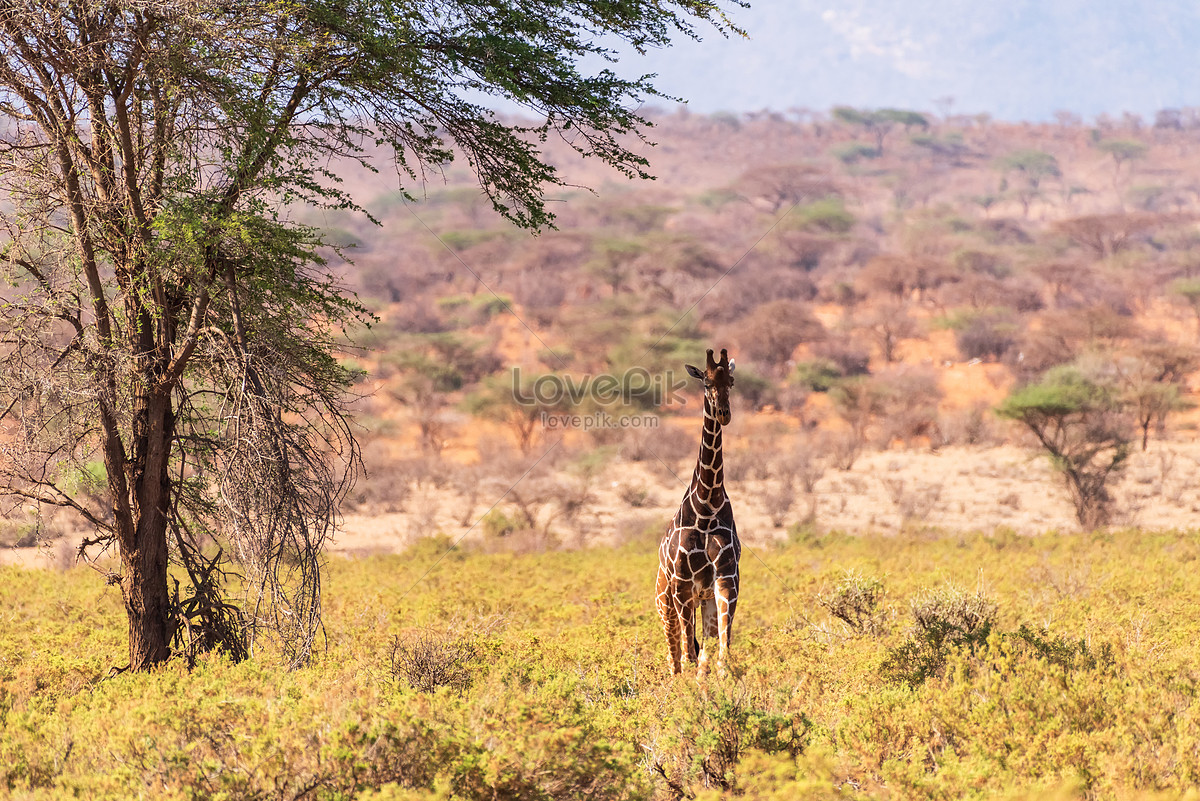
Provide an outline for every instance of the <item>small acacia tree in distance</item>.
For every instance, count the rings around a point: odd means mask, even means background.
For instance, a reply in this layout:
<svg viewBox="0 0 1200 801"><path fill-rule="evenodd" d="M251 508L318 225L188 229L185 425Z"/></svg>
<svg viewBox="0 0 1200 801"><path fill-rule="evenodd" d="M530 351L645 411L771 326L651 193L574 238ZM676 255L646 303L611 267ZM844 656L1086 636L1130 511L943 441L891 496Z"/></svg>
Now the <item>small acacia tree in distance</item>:
<svg viewBox="0 0 1200 801"><path fill-rule="evenodd" d="M1123 467L1129 454L1133 435L1131 421L1123 408L1116 389L1090 377L1075 364L1052 368L1036 382L1014 390L996 409L997 415L1024 424L1036 437L1050 457L1055 468L1062 476L1075 509L1078 522L1087 531L1107 524L1111 519L1114 504L1109 489L1110 481Z"/></svg>
<svg viewBox="0 0 1200 801"><path fill-rule="evenodd" d="M1040 196L1041 184L1045 179L1062 175L1057 159L1052 154L1032 149L1025 149L1010 153L997 161L997 167L1004 173L1014 172L1022 177L1022 184L1017 187L1016 194L1022 206L1024 216L1028 216L1030 206L1033 200Z"/></svg>
<svg viewBox="0 0 1200 801"><path fill-rule="evenodd" d="M883 155L883 142L888 133L897 125L902 125L907 129L913 127L928 128L929 123L925 116L914 111L892 108L885 108L873 110L862 110L839 105L832 110L835 118L847 124L860 126L874 136L876 144L875 154Z"/></svg>
<svg viewBox="0 0 1200 801"><path fill-rule="evenodd" d="M1187 399L1184 387L1186 376L1195 370L1199 355L1194 348L1165 341L1137 343L1118 359L1115 364L1123 399L1141 432L1141 450L1147 451L1151 427L1164 428L1169 414L1191 408L1195 405Z"/></svg>
<svg viewBox="0 0 1200 801"><path fill-rule="evenodd" d="M722 33L736 31L714 1L686 0L647 3L433 0L333 0L201 3L184 0L33 1L0 8L0 270L12 285L0 317L0 495L75 509L96 529L90 543L117 550L120 566L109 578L121 588L128 620L130 668L140 671L165 661L193 603L168 592L168 563L183 559L198 593L225 570L195 547L216 539L243 579L245 636L278 635L289 663L304 662L321 630L321 550L360 463L343 396L354 375L335 360L336 330L365 314L322 268L320 235L289 220L289 203L355 209L331 168L343 158L373 169L371 145L408 192L459 156L469 163L494 208L520 227L539 228L552 222L543 193L564 180L538 149L551 134L628 175L646 177L647 159L634 148L648 122L633 109L655 92L647 78L623 79L610 69L584 72L587 57L616 58L605 42L657 48L705 21ZM102 509L73 492L71 478L92 460L103 461L106 490ZM489 95L517 103L537 116L533 124L508 123L474 99ZM226 608L208 595L204 608Z"/></svg>
<svg viewBox="0 0 1200 801"><path fill-rule="evenodd" d="M1148 147L1143 141L1124 139L1105 139L1095 144L1097 149L1111 156L1114 162L1114 187L1119 177L1122 165L1144 157L1148 151Z"/></svg>

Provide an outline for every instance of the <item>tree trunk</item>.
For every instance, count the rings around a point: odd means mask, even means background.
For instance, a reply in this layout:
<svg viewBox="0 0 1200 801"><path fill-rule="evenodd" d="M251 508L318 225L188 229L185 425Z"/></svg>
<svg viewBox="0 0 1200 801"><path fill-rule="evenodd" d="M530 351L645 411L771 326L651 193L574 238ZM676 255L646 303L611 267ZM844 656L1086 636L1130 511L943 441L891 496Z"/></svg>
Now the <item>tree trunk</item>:
<svg viewBox="0 0 1200 801"><path fill-rule="evenodd" d="M140 517L133 548L122 548L123 579L122 588L128 621L130 670L143 671L168 660L169 655L168 606L166 528L166 517L153 514Z"/></svg>
<svg viewBox="0 0 1200 801"><path fill-rule="evenodd" d="M169 390L159 389L148 392L137 400L141 409L136 415L133 429L134 451L131 463L133 504L130 536L121 541L122 572L122 589L129 627L130 670L142 671L168 660L171 635L169 615L167 526L171 486L168 470L174 423Z"/></svg>

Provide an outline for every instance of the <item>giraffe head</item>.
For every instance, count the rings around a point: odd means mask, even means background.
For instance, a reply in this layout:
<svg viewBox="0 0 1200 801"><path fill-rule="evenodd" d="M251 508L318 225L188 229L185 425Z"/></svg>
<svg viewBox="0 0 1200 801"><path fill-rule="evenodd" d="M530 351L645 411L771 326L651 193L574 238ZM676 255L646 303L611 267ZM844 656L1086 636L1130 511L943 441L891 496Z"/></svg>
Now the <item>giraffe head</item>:
<svg viewBox="0 0 1200 801"><path fill-rule="evenodd" d="M702 370L692 365L685 365L687 372L692 376L702 381L704 385L706 398L716 415L717 421L723 426L729 424L731 416L728 392L734 382L732 374L735 368L735 361L729 358L726 349L721 349L720 361L714 360L714 351L708 348L706 369Z"/></svg>

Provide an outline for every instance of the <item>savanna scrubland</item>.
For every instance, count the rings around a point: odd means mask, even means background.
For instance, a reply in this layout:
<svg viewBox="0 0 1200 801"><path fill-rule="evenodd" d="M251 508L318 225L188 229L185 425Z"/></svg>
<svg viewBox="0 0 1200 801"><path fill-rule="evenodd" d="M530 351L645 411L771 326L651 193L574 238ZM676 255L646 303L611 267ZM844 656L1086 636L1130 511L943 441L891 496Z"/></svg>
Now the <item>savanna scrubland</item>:
<svg viewBox="0 0 1200 801"><path fill-rule="evenodd" d="M1200 330L1200 129L1190 111L1039 125L846 111L745 115L661 113L652 134L655 183L623 183L547 144L580 189L556 199L557 228L533 238L500 221L464 171L451 170L418 202L406 202L374 177L345 171L345 181L382 224L329 212L311 218L349 260L339 269L379 321L347 340L342 360L363 370L358 410L367 474L350 500L325 591L327 649L309 667L283 673L268 655L235 665L215 654L150 675L108 675L121 650L120 600L88 569L69 565L78 531L66 516L20 507L2 525L6 560L51 564L64 570L4 569L0 677L4 786L19 796L520 798L689 797L1176 797L1197 783L1193 516L1200 510L1194 400ZM709 347L727 347L739 363L726 446L727 483L746 545L730 682L670 680L652 601L653 549L690 473L700 431L695 386L664 400L625 385L618 399L514 403L514 391L547 375L574 387L597 375L678 376ZM548 429L542 415L599 413L648 421L637 428ZM1032 408L1072 433L1055 462L1017 413ZM1068 465L1102 481L1082 507L1063 476Z"/></svg>
<svg viewBox="0 0 1200 801"><path fill-rule="evenodd" d="M537 554L489 553L431 537L402 554L333 560L325 593L326 648L306 667L287 672L268 655L235 664L219 653L204 655L192 669L179 659L152 673L107 675L124 639L119 600L85 569L62 572L0 568L5 625L0 636L0 782L17 798L719 798L1177 798L1194 791L1200 772L1195 601L1197 544L1194 533L1127 530L1091 533L866 534L799 533L786 544L752 547L745 553L730 680L698 682L689 672L671 681L652 603L655 543L650 536L615 549L556 550Z"/></svg>

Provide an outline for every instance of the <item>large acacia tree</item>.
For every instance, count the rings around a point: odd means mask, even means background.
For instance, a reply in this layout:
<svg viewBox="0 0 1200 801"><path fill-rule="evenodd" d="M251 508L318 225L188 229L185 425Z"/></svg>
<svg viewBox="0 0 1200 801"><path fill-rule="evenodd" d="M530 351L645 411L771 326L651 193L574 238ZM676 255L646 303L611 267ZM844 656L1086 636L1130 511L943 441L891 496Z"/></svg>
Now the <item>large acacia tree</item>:
<svg viewBox="0 0 1200 801"><path fill-rule="evenodd" d="M616 63L604 46L658 47L704 23L722 34L734 30L714 1L506 0L272 0L211 3L188 0L29 0L0 4L0 254L9 282L0 299L0 492L22 502L70 507L95 529L84 545L115 550L120 562L108 577L121 588L128 617L130 667L139 671L169 658L173 645L220 645L239 651L263 635L279 636L292 661L304 660L320 630L320 552L335 520L337 504L357 474L358 454L342 398L352 377L331 355L338 329L364 313L322 268L320 233L289 221L286 211L300 203L353 209L330 165L383 152L407 190L456 157L467 159L496 209L523 228L550 224L542 193L562 180L538 149L545 136L563 135L577 150L632 176L646 176L647 161L632 150L647 123L634 109L655 91L647 79L582 68L583 63ZM539 121L524 127L507 123L481 105L489 94L522 104ZM231 568L247 596L231 605L220 585ZM171 587L170 562L181 563L186 588Z"/></svg>

